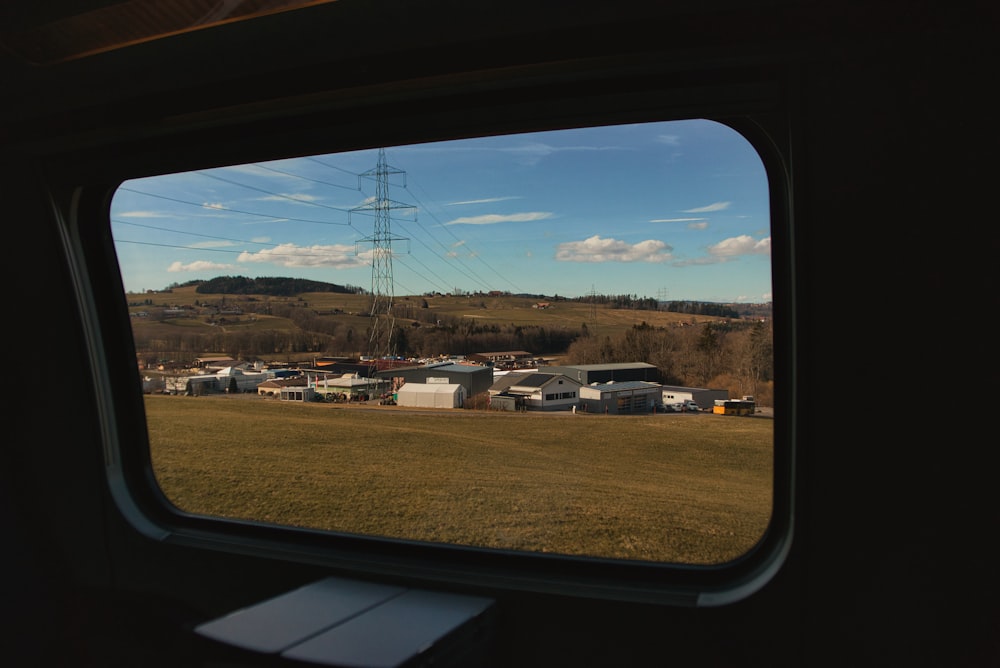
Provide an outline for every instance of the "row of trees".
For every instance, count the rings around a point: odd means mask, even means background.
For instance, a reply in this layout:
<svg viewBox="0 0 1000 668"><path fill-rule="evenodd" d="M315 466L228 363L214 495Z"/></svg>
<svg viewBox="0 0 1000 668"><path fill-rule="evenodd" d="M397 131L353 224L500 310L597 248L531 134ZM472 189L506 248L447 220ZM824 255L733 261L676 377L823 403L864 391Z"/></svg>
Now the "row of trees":
<svg viewBox="0 0 1000 668"><path fill-rule="evenodd" d="M664 384L729 390L731 396L754 395L759 403L770 406L773 398L773 366L774 362L772 330L768 322L738 321L724 324L707 323L702 325L678 328L653 327L645 323L636 326L617 337L579 337L568 347L566 364L587 364L644 361L657 367Z"/></svg>

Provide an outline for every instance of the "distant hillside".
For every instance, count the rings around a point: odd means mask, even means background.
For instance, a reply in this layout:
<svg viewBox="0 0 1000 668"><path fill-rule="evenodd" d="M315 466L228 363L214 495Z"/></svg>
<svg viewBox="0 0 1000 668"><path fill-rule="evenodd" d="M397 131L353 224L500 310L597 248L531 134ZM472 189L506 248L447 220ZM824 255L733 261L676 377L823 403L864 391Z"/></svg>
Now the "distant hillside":
<svg viewBox="0 0 1000 668"><path fill-rule="evenodd" d="M207 294L260 295L279 296L292 296L304 293L328 292L346 294L357 294L365 291L361 288L340 285L297 278L279 277L262 277L252 278L241 276L223 276L198 283L196 293Z"/></svg>

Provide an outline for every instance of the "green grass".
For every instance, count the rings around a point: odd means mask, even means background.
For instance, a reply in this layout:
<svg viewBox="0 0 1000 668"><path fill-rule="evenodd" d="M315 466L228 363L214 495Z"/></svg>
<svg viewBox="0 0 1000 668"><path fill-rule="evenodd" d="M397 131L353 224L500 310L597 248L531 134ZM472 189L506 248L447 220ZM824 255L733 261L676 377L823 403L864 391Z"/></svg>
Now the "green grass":
<svg viewBox="0 0 1000 668"><path fill-rule="evenodd" d="M349 408L326 404L295 404L249 397L178 397L150 395L146 401L155 474L167 497L182 510L201 514L347 532L496 548L698 564L724 563L744 553L762 537L771 513L773 422L768 419L679 414L642 416L507 414L471 411L416 411L393 407Z"/></svg>

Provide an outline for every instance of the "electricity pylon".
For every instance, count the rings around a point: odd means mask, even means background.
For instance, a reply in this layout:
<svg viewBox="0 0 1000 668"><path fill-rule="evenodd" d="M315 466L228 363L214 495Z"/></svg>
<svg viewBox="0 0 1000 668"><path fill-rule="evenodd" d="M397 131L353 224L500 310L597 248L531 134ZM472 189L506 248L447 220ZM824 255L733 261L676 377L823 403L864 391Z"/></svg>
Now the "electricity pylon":
<svg viewBox="0 0 1000 668"><path fill-rule="evenodd" d="M355 212L373 212L375 217L372 236L359 239L358 243L372 243L372 270L370 328L368 352L373 367L377 367L377 360L395 355L393 303L394 291L392 265L393 241L406 241L406 238L393 236L391 229L391 210L396 209L415 209L416 207L391 200L389 196L389 176L406 173L387 164L384 149L379 148L377 167L359 174L359 180L367 178L376 180L376 195L375 199L351 210L349 215Z"/></svg>

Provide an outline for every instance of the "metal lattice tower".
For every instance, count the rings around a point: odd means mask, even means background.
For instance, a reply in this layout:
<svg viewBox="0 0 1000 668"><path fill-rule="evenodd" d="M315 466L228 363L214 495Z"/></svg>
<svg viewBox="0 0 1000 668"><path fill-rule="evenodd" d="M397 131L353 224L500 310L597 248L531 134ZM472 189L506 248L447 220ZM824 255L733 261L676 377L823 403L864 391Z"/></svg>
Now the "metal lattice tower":
<svg viewBox="0 0 1000 668"><path fill-rule="evenodd" d="M593 285L590 294L590 336L597 336L597 330L598 318L596 298L596 292Z"/></svg>
<svg viewBox="0 0 1000 668"><path fill-rule="evenodd" d="M380 147L376 167L359 175L359 180L367 178L376 180L376 196L374 200L350 211L353 212L374 212L373 234L357 243L372 243L372 270L370 328L368 352L373 362L381 358L395 355L393 303L394 291L392 264L393 249L391 244L395 241L404 241L408 239L393 236L391 230L391 210L396 209L416 209L411 205L395 202L389 198L389 175L402 175L406 172L387 165L384 149Z"/></svg>

